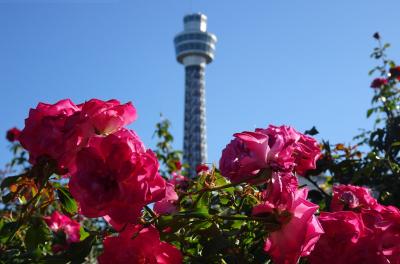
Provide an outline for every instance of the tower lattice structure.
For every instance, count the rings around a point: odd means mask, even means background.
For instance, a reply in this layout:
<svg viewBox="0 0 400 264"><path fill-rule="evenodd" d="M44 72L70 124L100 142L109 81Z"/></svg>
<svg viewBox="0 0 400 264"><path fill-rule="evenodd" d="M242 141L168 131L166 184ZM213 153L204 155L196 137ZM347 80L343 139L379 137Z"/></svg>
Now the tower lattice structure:
<svg viewBox="0 0 400 264"><path fill-rule="evenodd" d="M189 165L188 174L191 178L196 175L196 166L207 161L206 115L205 90L205 66L213 61L217 39L214 34L207 32L207 18L204 14L196 13L184 16L184 31L178 34L174 39L175 48L177 61L185 66L185 94L184 127L183 160Z"/></svg>

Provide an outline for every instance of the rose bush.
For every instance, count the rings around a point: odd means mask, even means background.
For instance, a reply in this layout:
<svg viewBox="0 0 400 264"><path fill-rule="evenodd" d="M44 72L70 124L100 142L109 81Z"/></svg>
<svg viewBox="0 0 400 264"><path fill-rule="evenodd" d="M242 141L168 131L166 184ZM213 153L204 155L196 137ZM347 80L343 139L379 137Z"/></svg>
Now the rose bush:
<svg viewBox="0 0 400 264"><path fill-rule="evenodd" d="M383 60L384 65L375 68L382 74L371 83L374 93L373 108L368 111L369 116L376 112L387 115L382 126L357 137L368 151L363 154L356 146L332 145L324 141L320 145L311 135L318 133L315 128L302 133L289 126L271 126L235 134L222 152L218 168L211 164L198 164L196 178L186 178L187 165L181 162L181 152L172 149L173 136L168 131L170 124L165 120L158 123L155 134L159 140L154 151L147 149L137 134L125 127L137 119L136 110L131 103L122 104L116 100L103 101L95 98L77 105L68 98L52 104L40 103L30 111L23 130L11 129L6 134L15 157L10 164L10 171L21 170L20 174L6 176L1 182L0 263L186 263L272 263L283 264L306 263L379 263L400 263L400 213L399 208L400 156L400 115L398 111L399 91L396 86L399 81L399 67L385 57L386 45L379 45L372 56Z"/></svg>

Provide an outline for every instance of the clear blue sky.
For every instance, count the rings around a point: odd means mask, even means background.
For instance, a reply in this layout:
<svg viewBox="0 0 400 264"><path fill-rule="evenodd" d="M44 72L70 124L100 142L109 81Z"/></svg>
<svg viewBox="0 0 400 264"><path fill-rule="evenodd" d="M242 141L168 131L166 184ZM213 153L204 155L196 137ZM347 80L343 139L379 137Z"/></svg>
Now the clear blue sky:
<svg viewBox="0 0 400 264"><path fill-rule="evenodd" d="M365 116L372 92L369 86L371 78L366 74L375 62L368 57L375 44L371 36L377 30L394 46L390 50L391 57L400 61L400 30L398 20L399 0L344 0L326 1L316 0L268 1L264 0L244 1L220 0L195 1L143 0L0 0L0 56L1 134L14 125L22 128L29 109L41 101L53 103L62 98L71 98L78 103L94 97L104 99L116 98L124 102L131 100L138 109L139 119L130 127L136 130L148 146L154 146L152 134L160 112L172 121L177 149L182 147L184 79L183 67L175 61L172 38L183 29L182 17L189 12L203 12L208 16L209 30L218 36L216 59L207 69L206 78L207 114L209 161L218 161L222 149L230 141L232 133L273 124L289 124L302 131L316 125L321 133L319 137L336 142L349 142L359 129L371 127ZM0 142L0 165L9 160L8 144L2 135Z"/></svg>

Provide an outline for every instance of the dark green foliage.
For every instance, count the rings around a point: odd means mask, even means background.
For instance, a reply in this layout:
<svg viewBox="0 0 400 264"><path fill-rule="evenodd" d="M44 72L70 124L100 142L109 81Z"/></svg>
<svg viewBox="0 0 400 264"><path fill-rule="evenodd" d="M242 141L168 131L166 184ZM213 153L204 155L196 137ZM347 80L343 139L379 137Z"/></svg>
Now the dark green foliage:
<svg viewBox="0 0 400 264"><path fill-rule="evenodd" d="M380 35L376 33L378 37L373 36L378 42L378 47L374 49L371 57L379 61L380 65L371 70L370 74L378 73L378 76L387 80L386 84L374 89L374 95L372 99L372 107L367 110L367 118L375 118L375 124L373 130L363 130L362 133L355 137L356 144L347 146L340 144L332 145L328 142L323 142L322 146L324 154L323 158L318 161L318 168L314 171L308 174L315 175L325 174L329 176L324 186L328 188L335 183L360 185L370 187L381 204L400 206L400 106L399 108L400 97L399 90L397 86L399 81L395 76L390 76L389 70L397 65L391 60L387 59L386 52L390 45L386 44L382 45Z"/></svg>

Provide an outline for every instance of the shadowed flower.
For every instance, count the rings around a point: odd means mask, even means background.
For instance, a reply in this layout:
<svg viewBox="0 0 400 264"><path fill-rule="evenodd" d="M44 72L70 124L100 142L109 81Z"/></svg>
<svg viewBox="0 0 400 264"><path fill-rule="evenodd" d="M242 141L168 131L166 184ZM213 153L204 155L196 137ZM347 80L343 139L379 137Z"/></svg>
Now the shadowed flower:
<svg viewBox="0 0 400 264"><path fill-rule="evenodd" d="M400 81L400 66L395 66L397 67L394 67L389 70L390 76L390 78L394 78Z"/></svg>
<svg viewBox="0 0 400 264"><path fill-rule="evenodd" d="M380 88L388 83L387 79L383 78L375 78L372 82L370 86L371 86L371 88L379 89Z"/></svg>
<svg viewBox="0 0 400 264"><path fill-rule="evenodd" d="M367 209L375 208L377 205L377 201L372 197L368 188L350 185L339 185L333 187L333 195L330 207L332 211L353 210L358 211L362 208Z"/></svg>
<svg viewBox="0 0 400 264"><path fill-rule="evenodd" d="M156 202L154 205L153 210L158 214L169 214L173 213L177 211L177 207L175 204L176 201L178 201L178 196L174 189L175 188L173 184L169 183L167 183L166 188L166 193L165 197L161 200Z"/></svg>
<svg viewBox="0 0 400 264"><path fill-rule="evenodd" d="M267 199L263 204L256 206L253 210L253 215L258 216L263 216L268 215L273 216L280 225L280 229L272 230L266 240L264 250L270 254L275 264L295 264L303 256L309 256L319 238L324 231L314 214L317 210L318 206L306 200L308 192L307 189L300 189L284 199L276 199L268 200L271 197L264 197Z"/></svg>
<svg viewBox="0 0 400 264"><path fill-rule="evenodd" d="M6 139L10 142L14 142L19 140L19 137L21 132L18 128L14 127L14 128L9 129L6 134Z"/></svg>
<svg viewBox="0 0 400 264"><path fill-rule="evenodd" d="M61 241L58 243L53 245L53 252L57 252L62 250L66 250L68 248L70 243L75 243L80 241L80 224L77 222L64 215L56 211L50 216L44 217L44 220L51 230L55 233L62 233L65 237L65 241Z"/></svg>
<svg viewBox="0 0 400 264"><path fill-rule="evenodd" d="M98 258L99 264L127 264L131 263L156 264L177 264L182 263L182 256L179 250L172 245L162 241L160 241L160 237L157 229L152 226L144 227L138 225L136 226L129 226L116 237L106 237L104 241L104 251Z"/></svg>
<svg viewBox="0 0 400 264"><path fill-rule="evenodd" d="M117 223L136 223L141 214L144 205L161 200L165 197L165 181L158 173L158 162L154 153L150 150L146 150L143 144L138 137L133 131L123 129L115 133L105 137L92 137L88 145L77 153L77 170L71 177L69 184L71 193L80 205L81 213L88 217L99 217L107 215Z"/></svg>

